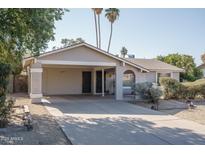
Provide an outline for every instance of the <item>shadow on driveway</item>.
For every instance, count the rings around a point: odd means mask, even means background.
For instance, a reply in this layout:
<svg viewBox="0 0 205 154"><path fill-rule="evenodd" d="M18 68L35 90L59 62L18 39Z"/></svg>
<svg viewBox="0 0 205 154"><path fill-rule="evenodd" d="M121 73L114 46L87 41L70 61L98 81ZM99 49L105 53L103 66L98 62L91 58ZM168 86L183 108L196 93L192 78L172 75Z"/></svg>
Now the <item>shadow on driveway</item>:
<svg viewBox="0 0 205 154"><path fill-rule="evenodd" d="M137 145L151 145L174 144L180 145L187 144L205 144L205 126L189 121L180 119L176 117L168 115L167 114L155 111L127 103L110 99L101 99L79 98L74 97L74 98L69 99L69 97L55 97L44 100L44 103L49 112L54 116L64 132L73 144L83 144L94 145L92 144L112 145L116 144L123 145L128 145L132 144Z"/></svg>

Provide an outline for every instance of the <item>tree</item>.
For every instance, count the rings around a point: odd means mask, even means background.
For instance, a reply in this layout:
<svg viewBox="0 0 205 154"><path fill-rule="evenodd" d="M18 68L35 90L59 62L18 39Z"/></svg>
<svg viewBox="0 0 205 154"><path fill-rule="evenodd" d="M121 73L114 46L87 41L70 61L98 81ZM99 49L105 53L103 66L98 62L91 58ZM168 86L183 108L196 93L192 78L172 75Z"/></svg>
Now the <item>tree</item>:
<svg viewBox="0 0 205 154"><path fill-rule="evenodd" d="M1 47L7 52L9 51L14 52L22 56L26 51L32 51L32 55L37 55L45 49L47 48L47 44L50 40L54 40L54 37L55 21L61 20L63 15L65 11L64 9L41 9L37 8L39 9L0 9L0 39Z"/></svg>
<svg viewBox="0 0 205 154"><path fill-rule="evenodd" d="M98 30L97 23L97 19L95 11L95 8L92 8L94 16L95 25L96 37L96 46L98 49L99 44L98 46Z"/></svg>
<svg viewBox="0 0 205 154"><path fill-rule="evenodd" d="M100 15L102 12L103 8L92 8L94 15L95 26L96 36L96 46L99 48L101 48L101 38L100 23ZM98 19L97 21L97 17L98 15Z"/></svg>
<svg viewBox="0 0 205 154"><path fill-rule="evenodd" d="M63 38L62 40L61 38L61 43L63 46L64 47L75 45L81 43L86 42L81 38L71 39ZM56 48L56 47L55 46L55 48Z"/></svg>
<svg viewBox="0 0 205 154"><path fill-rule="evenodd" d="M193 58L192 56L188 55L181 54L181 55L177 53L173 54L170 54L166 56L158 56L157 59L159 60L175 66L176 66L185 70L185 72L180 74L180 80L194 81L201 78L202 76L202 72L197 68Z"/></svg>
<svg viewBox="0 0 205 154"><path fill-rule="evenodd" d="M125 58L126 54L127 56L128 50L124 47L123 46L120 52L123 58Z"/></svg>
<svg viewBox="0 0 205 154"><path fill-rule="evenodd" d="M9 116L11 112L13 104L13 101L11 100L6 100L6 94L8 82L8 78L11 70L10 64L4 63L1 61L0 62L0 128L3 127L5 127L7 125Z"/></svg>
<svg viewBox="0 0 205 154"><path fill-rule="evenodd" d="M21 63L23 55L29 52L33 55L37 55L47 47L47 43L51 40L54 40L54 31L55 27L54 25L55 21L61 20L61 18L64 13L65 9L0 9L0 61L11 64L11 69L12 74L20 74L22 67Z"/></svg>
<svg viewBox="0 0 205 154"><path fill-rule="evenodd" d="M105 10L106 14L105 15L109 21L111 25L111 28L109 40L107 52L109 52L111 42L113 29L113 24L119 16L119 14L120 10L116 8L110 8Z"/></svg>
<svg viewBox="0 0 205 154"><path fill-rule="evenodd" d="M8 75L11 73L15 75L20 73L22 69L22 58L25 54L29 52L33 55L37 55L41 52L47 48L47 44L50 40L54 40L54 36L55 22L61 19L62 16L66 10L64 9L20 9L22 8L16 9L10 9L4 8L6 9L0 9L0 69L0 121L4 121L7 120L11 107L12 103L7 101L6 100L6 91Z"/></svg>
<svg viewBox="0 0 205 154"><path fill-rule="evenodd" d="M96 8L94 9L96 14L97 14L98 18L98 38L99 36L98 43L98 47L101 48L101 36L100 23L100 15L102 12L103 8Z"/></svg>

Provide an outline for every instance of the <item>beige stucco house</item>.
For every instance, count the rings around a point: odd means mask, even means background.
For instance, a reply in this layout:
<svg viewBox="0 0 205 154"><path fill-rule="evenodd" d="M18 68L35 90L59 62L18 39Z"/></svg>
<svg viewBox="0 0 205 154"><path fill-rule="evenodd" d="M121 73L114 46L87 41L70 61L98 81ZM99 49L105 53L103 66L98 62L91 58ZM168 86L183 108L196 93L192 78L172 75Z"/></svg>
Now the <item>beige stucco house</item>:
<svg viewBox="0 0 205 154"><path fill-rule="evenodd" d="M202 64L197 67L198 68L203 72L203 77L205 77L205 64Z"/></svg>
<svg viewBox="0 0 205 154"><path fill-rule="evenodd" d="M83 43L59 49L44 53L37 57L33 57L25 58L23 62L23 67L27 70L28 78L28 92L33 101L38 101L45 95L78 95L83 94L104 96L106 94L114 95L117 100L123 100L123 77L128 73L132 73L134 76L134 82L146 82L146 81L155 83L158 82L159 76L169 76L178 80L179 80L179 73L184 71L181 69L176 67L153 59L149 59L121 58L110 53L108 53L87 43Z"/></svg>

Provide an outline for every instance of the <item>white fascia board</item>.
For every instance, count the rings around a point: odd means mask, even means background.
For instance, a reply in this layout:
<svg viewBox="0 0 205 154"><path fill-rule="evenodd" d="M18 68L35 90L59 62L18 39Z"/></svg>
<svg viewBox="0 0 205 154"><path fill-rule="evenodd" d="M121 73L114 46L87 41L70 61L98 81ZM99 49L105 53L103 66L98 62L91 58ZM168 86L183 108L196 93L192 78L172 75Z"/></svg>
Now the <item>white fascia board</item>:
<svg viewBox="0 0 205 154"><path fill-rule="evenodd" d="M73 65L88 66L116 66L116 63L104 62L93 62L77 61L67 61L51 60L38 60L36 61L42 64L53 65Z"/></svg>

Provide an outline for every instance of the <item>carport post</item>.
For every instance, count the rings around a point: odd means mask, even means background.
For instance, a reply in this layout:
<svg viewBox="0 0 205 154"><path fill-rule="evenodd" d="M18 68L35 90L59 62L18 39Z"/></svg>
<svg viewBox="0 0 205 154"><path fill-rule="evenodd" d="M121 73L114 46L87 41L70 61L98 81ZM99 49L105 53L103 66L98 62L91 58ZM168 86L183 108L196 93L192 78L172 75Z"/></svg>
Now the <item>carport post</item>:
<svg viewBox="0 0 205 154"><path fill-rule="evenodd" d="M30 87L30 98L32 99L32 103L39 102L41 102L42 94L42 76L43 68L42 70L41 64L37 63L35 65L34 63L30 69L31 76L30 83L31 84Z"/></svg>
<svg viewBox="0 0 205 154"><path fill-rule="evenodd" d="M92 89L93 91L92 90L94 96L96 93L96 71L97 70L93 69L92 74L92 83L93 81L92 85Z"/></svg>
<svg viewBox="0 0 205 154"><path fill-rule="evenodd" d="M102 95L104 98L104 68L102 68Z"/></svg>
<svg viewBox="0 0 205 154"><path fill-rule="evenodd" d="M155 81L157 85L158 82L158 72L156 72L156 76L155 79L156 77Z"/></svg>
<svg viewBox="0 0 205 154"><path fill-rule="evenodd" d="M115 83L116 81L115 88L115 94L116 100L123 100L123 67L121 66L116 66L115 73Z"/></svg>

